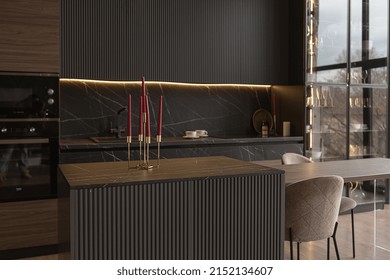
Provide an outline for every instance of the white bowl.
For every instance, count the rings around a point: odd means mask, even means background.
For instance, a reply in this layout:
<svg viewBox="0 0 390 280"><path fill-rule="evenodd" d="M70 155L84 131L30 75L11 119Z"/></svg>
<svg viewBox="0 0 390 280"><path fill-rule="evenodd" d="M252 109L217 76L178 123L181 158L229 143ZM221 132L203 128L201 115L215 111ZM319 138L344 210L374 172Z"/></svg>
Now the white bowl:
<svg viewBox="0 0 390 280"><path fill-rule="evenodd" d="M314 161L319 160L321 158L322 152L320 151L307 151L306 154L306 156L310 158Z"/></svg>
<svg viewBox="0 0 390 280"><path fill-rule="evenodd" d="M350 124L351 129L354 130L359 130L363 129L364 125L365 124Z"/></svg>

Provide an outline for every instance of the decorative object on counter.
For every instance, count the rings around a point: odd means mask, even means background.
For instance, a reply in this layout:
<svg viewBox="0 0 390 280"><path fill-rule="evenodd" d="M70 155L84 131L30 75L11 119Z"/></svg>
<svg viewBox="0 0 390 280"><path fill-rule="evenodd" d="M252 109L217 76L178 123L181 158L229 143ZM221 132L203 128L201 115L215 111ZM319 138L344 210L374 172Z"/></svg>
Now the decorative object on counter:
<svg viewBox="0 0 390 280"><path fill-rule="evenodd" d="M131 127L131 94L128 94L128 110L127 127L127 138L128 156L128 168L130 168L130 147L132 134Z"/></svg>
<svg viewBox="0 0 390 280"><path fill-rule="evenodd" d="M196 135L200 137L208 137L208 131L206 130L196 130Z"/></svg>
<svg viewBox="0 0 390 280"><path fill-rule="evenodd" d="M188 139L193 139L201 137L199 136L198 136L196 131L185 131L185 135L182 137Z"/></svg>
<svg viewBox="0 0 390 280"><path fill-rule="evenodd" d="M151 141L150 126L149 96L146 92L145 81L144 77L142 77L142 93L140 97L139 108L139 128L138 132L139 148L139 163L136 167L140 169L144 169L147 170L153 168L149 161L150 157L149 149ZM157 137L158 150L157 167L159 166L160 160L160 145L162 137L162 96L160 96L159 109L159 113L157 127ZM130 168L130 154L131 132L131 124L128 124L128 131L130 131L128 137L128 154L129 170ZM129 114L128 121L131 122L131 95L129 95L128 103L129 109Z"/></svg>
<svg viewBox="0 0 390 280"><path fill-rule="evenodd" d="M268 110L262 109L258 109L253 115L252 120L253 126L256 132L257 132L260 134L262 134L262 123L265 122L268 124L268 131L272 129L273 127L273 120L272 116Z"/></svg>
<svg viewBox="0 0 390 280"><path fill-rule="evenodd" d="M139 128L138 132L139 148L139 165L141 165L142 161L142 154L141 149L142 151L143 133L143 95L140 96L139 111Z"/></svg>
<svg viewBox="0 0 390 280"><path fill-rule="evenodd" d="M149 147L151 142L150 131L150 121L148 96L146 93L145 80L143 75L142 77L142 93L141 98L142 102L140 102L140 108L142 108L142 118L143 136L141 140L140 141L140 162L138 166L138 168L147 170L153 168L153 166L149 164ZM143 141L143 150L141 144ZM143 162L142 159L142 154L143 156Z"/></svg>
<svg viewBox="0 0 390 280"><path fill-rule="evenodd" d="M289 121L284 121L283 124L283 137L287 137L290 136L290 129L291 125Z"/></svg>
<svg viewBox="0 0 390 280"><path fill-rule="evenodd" d="M146 118L145 135L146 136L145 141L146 139L147 144L150 144L151 139L150 132L150 118L149 101L149 96L145 94L144 99L145 114Z"/></svg>
<svg viewBox="0 0 390 280"><path fill-rule="evenodd" d="M268 123L265 121L263 121L261 126L262 128L262 132L261 134L263 138L266 137L268 137L268 129L269 131Z"/></svg>

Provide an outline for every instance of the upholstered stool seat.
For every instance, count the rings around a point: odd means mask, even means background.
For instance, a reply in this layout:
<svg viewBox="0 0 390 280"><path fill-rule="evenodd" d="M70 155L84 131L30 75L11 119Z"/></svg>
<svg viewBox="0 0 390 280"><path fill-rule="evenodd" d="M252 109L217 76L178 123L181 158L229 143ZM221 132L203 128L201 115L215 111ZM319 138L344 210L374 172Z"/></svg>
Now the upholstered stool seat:
<svg viewBox="0 0 390 280"><path fill-rule="evenodd" d="M355 208L357 205L356 201L353 199L348 197L344 197L344 195L341 199L340 209L339 213L343 213L350 210Z"/></svg>
<svg viewBox="0 0 390 280"><path fill-rule="evenodd" d="M326 176L322 177L313 178L293 183L286 187L285 232L285 240L290 241L290 251L291 259L293 259L293 242L297 242L297 259L299 259L299 244L302 242L314 241L327 239L327 258L330 259L330 252L329 248L330 238L332 238L334 243L337 259L340 259L336 240L337 222L344 181L340 176Z"/></svg>

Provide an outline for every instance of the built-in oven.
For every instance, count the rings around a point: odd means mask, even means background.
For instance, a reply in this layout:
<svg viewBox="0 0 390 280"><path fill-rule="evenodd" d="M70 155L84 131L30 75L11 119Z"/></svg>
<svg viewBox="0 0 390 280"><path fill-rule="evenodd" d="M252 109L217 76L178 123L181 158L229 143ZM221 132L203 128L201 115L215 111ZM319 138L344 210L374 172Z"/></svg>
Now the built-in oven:
<svg viewBox="0 0 390 280"><path fill-rule="evenodd" d="M0 74L0 202L51 198L56 197L57 181L57 169L59 154L59 95L58 76L38 74L23 75L6 73L8 74Z"/></svg>

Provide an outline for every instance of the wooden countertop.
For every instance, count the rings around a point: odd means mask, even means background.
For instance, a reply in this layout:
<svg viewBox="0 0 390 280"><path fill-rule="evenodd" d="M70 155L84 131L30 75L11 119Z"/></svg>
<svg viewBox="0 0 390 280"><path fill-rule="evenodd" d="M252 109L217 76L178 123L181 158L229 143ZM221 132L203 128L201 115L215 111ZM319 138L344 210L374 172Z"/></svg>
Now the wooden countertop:
<svg viewBox="0 0 390 280"><path fill-rule="evenodd" d="M60 164L59 169L68 181L70 188L84 188L113 186L127 184L135 184L145 182L149 183L154 182L181 180L202 179L207 179L211 177L227 177L235 175L272 174L283 174L284 171L222 156L217 156L213 157L180 158L174 159L164 159L160 161L160 166L149 170L140 170L134 167L138 164L138 161L132 161L130 170L127 161L68 164ZM157 160L152 160L150 164L155 165Z"/></svg>

